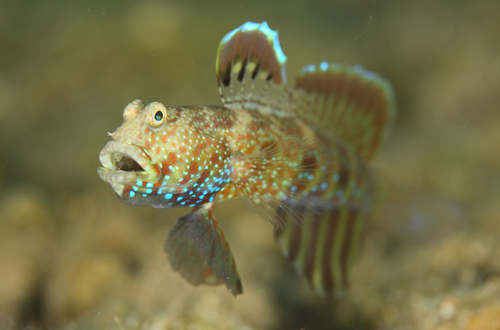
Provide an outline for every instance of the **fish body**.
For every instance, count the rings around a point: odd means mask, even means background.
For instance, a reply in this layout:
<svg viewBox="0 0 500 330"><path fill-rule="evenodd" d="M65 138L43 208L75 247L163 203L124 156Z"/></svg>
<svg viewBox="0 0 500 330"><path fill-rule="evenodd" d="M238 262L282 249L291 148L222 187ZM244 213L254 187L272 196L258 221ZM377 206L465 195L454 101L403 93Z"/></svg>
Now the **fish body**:
<svg viewBox="0 0 500 330"><path fill-rule="evenodd" d="M214 206L221 201L240 198L253 210L275 225L275 236L284 254L317 292L327 295L340 294L346 286L349 269L359 244L363 221L369 214L375 189L368 164L391 127L395 113L392 88L386 80L358 66L352 67L322 62L319 66L309 65L298 75L294 89L287 85L285 71L286 58L279 45L277 33L266 25L248 22L226 35L219 46L216 69L223 106L167 107L156 101L145 106L139 99L132 102L124 109L124 123L111 135L112 139L99 154L102 166L98 171L100 177L111 185L121 201L131 205L147 205L159 208L187 206L193 211L180 218L168 234L165 246L172 267L193 284L225 284L233 294L242 293L242 286L230 248L213 215Z"/></svg>

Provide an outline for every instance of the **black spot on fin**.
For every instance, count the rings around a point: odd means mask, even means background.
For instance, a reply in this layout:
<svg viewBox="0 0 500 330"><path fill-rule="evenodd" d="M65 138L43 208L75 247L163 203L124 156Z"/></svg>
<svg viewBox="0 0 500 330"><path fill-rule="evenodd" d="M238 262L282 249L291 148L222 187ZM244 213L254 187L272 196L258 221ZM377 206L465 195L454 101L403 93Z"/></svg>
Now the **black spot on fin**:
<svg viewBox="0 0 500 330"><path fill-rule="evenodd" d="M222 80L223 85L226 87L228 87L231 81L231 63L229 63L228 62L227 67L224 71L223 69L224 75L218 78L221 80Z"/></svg>
<svg viewBox="0 0 500 330"><path fill-rule="evenodd" d="M255 80L260 70L261 64L259 63L255 68L253 71L252 76L252 80Z"/></svg>
<svg viewBox="0 0 500 330"><path fill-rule="evenodd" d="M246 62L244 62L243 61L242 66L238 74L238 81L242 83L245 76L246 66Z"/></svg>
<svg viewBox="0 0 500 330"><path fill-rule="evenodd" d="M286 58L279 44L277 32L270 29L266 22L260 23L247 22L238 28L227 34L222 40L219 46L216 64L216 72L222 99L225 106L231 108L232 106L249 110L258 109L264 105L278 111L289 108L290 92L286 80L285 68Z"/></svg>

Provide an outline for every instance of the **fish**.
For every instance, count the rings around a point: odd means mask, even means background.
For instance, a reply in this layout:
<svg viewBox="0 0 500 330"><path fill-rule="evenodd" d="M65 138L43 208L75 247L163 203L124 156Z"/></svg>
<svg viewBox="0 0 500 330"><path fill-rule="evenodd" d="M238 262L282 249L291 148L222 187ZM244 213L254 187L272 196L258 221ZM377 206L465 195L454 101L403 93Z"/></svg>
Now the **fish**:
<svg viewBox="0 0 500 330"><path fill-rule="evenodd" d="M216 75L223 106L192 106L170 107L156 101L145 105L139 100L132 101L123 110L123 123L110 135L111 139L100 152L98 174L102 180L108 183L122 202L129 205L146 205L157 208L189 207L191 211L178 219L167 235L164 245L172 269L192 284L224 285L235 296L243 292L242 284L230 246L214 215L215 205L226 200L241 199L247 207L272 224L275 238L283 254L317 294L329 297L341 297L346 293L350 270L360 247L364 224L374 206L378 188L370 163L393 126L396 110L394 91L388 80L358 65L353 66L324 62L314 65L306 65L297 76L293 87L288 86L285 67L287 59L280 45L277 32L270 29L267 23L247 22L224 36L219 45L216 62Z"/></svg>

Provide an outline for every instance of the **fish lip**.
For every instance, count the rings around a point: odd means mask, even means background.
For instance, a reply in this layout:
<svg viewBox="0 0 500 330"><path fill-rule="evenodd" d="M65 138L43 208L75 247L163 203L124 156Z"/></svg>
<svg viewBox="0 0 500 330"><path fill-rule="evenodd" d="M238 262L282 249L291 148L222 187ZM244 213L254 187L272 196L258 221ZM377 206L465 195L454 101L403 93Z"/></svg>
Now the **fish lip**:
<svg viewBox="0 0 500 330"><path fill-rule="evenodd" d="M156 170L150 157L141 147L125 142L114 140L107 143L98 156L103 167L98 168L98 173L102 180L111 184L116 192L120 194L125 184L133 184L139 181L145 181L153 183L159 181L159 174ZM125 171L117 169L117 162L122 156L126 156L134 160L138 165L142 167L143 171Z"/></svg>

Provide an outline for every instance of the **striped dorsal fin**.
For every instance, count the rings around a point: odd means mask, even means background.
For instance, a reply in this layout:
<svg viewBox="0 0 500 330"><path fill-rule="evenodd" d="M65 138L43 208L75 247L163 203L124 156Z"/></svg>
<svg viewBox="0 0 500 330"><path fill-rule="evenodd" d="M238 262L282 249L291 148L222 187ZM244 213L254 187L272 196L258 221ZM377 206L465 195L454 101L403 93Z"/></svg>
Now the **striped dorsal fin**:
<svg viewBox="0 0 500 330"><path fill-rule="evenodd" d="M359 66L353 67L323 62L318 66L310 65L305 67L297 78L293 98L294 112L304 121L330 140L339 140L350 148L355 148L356 153L365 160L370 160L375 154L381 142L390 130L395 117L396 109L393 90L390 83L376 74L363 69Z"/></svg>
<svg viewBox="0 0 500 330"><path fill-rule="evenodd" d="M285 226L275 226L275 238L279 245L283 254L293 265L298 274L304 277L316 292L321 295L331 297L342 297L348 284L349 271L359 248L363 225L366 214L359 209L346 207L312 208L304 204L298 203L287 207L294 209L295 213L305 220L298 223L289 212L285 212L283 207L278 209L278 214L285 223Z"/></svg>
<svg viewBox="0 0 500 330"><path fill-rule="evenodd" d="M272 111L278 112L289 109L290 101L290 93L286 81L285 66L286 58L279 44L277 32L270 29L266 22L260 23L247 22L238 28L227 34L220 43L216 63L216 71L221 97L225 107L232 108L236 107L247 110Z"/></svg>

